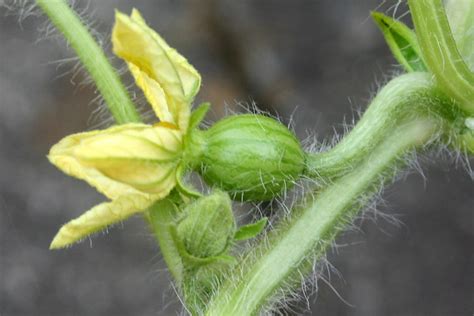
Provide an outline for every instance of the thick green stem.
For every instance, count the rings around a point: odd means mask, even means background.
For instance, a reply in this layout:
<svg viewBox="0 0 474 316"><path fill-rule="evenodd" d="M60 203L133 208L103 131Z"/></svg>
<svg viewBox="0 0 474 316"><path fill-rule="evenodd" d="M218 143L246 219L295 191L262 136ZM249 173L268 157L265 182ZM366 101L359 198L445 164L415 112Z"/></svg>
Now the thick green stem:
<svg viewBox="0 0 474 316"><path fill-rule="evenodd" d="M375 146L388 137L401 122L422 115L428 115L436 113L451 120L456 120L456 110L443 94L435 88L429 74L425 73L411 73L399 77L388 83L373 100L361 119L348 135L343 138L336 146L329 151L315 154L308 154L306 171L307 175L313 178L327 178L332 179L342 175L351 169L362 159L371 153Z"/></svg>
<svg viewBox="0 0 474 316"><path fill-rule="evenodd" d="M53 23L62 33L73 48L95 83L117 123L121 124L131 122L140 122L140 117L124 86L115 70L110 64L102 49L96 42L78 16L68 5L64 0L37 0L37 3L48 16Z"/></svg>
<svg viewBox="0 0 474 316"><path fill-rule="evenodd" d="M308 268L308 261L323 256L327 247L341 230L350 222L373 192L394 175L394 168L399 167L402 156L415 147L424 145L444 130L443 116L429 109L435 104L444 102L427 74L409 74L395 79L382 90L375 104L380 103L389 108L401 106L400 111L383 112L383 107L379 107L378 114L372 113L372 104L367 115L347 137L363 148L360 157L351 162L351 170L319 192L316 198L308 198L305 204L294 212L288 220L284 221L258 246L250 250L232 275L228 277L229 281L223 284L210 303L206 315L211 316L253 315L258 313L261 308L269 304L272 296L289 285L294 285L301 280L300 273ZM338 170L347 169L348 161L338 161L343 164L343 169L331 164ZM368 146L363 143L367 140L375 142ZM407 99L413 107L407 110ZM350 144L346 144L349 151L353 150ZM378 127L371 129L372 123ZM410 88L416 83L416 88ZM395 124L389 121L394 120Z"/></svg>

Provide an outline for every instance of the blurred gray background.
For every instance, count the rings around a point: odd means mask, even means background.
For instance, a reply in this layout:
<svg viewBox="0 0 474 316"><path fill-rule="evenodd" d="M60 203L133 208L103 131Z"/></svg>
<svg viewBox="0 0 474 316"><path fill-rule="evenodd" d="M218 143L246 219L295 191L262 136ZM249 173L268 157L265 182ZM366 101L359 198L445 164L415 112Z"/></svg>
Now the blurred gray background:
<svg viewBox="0 0 474 316"><path fill-rule="evenodd" d="M36 41L45 34L37 30L43 26L44 18L32 16L19 22L18 14L11 16L3 6L0 11L0 316L46 315L177 315L181 310L159 252L142 219L136 217L86 242L62 251L48 251L48 245L60 225L105 199L85 183L66 176L49 164L45 157L51 145L66 135L99 126L105 126L103 113L97 110L94 87L82 84L84 76L74 70L75 62L67 62L74 55L61 40ZM280 115L286 123L292 114L296 133L302 140L314 132L320 142L344 131L342 121L351 121L356 110L364 107L379 85L398 70L378 30L369 17L369 11L379 8L381 0L245 1L206 1L104 0L89 2L88 13L107 46L115 8L129 12L133 6L139 9L152 27L157 30L202 73L203 85L197 101L212 101L213 109L207 119L213 121L223 116L226 108L241 111L237 103L255 101L260 108ZM304 304L293 308L298 312L281 311L287 315L473 315L474 311L474 186L467 172L460 166L445 160L434 159L423 163L424 176L416 173L386 189L380 210L398 218L404 224L399 227L383 219L362 221L358 232L347 232L338 239L339 248L329 254L329 260L340 272L341 278L333 274L329 286L320 281L318 294L310 297L311 312L304 311ZM407 20L406 7L386 0L379 9ZM81 8L88 3L78 2Z"/></svg>

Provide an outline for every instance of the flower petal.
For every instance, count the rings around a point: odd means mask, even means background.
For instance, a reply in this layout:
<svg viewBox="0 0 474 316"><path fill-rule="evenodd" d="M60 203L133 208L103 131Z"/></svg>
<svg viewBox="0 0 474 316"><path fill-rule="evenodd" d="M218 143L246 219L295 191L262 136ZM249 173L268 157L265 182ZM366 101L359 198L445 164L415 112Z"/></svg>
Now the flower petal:
<svg viewBox="0 0 474 316"><path fill-rule="evenodd" d="M157 81L151 78L147 73L143 71L137 66L129 61L128 65L131 73L135 79L136 84L143 91L146 98L152 107L155 113L159 119L163 122L170 122L175 124L175 118L170 110L166 96L165 92Z"/></svg>
<svg viewBox="0 0 474 316"><path fill-rule="evenodd" d="M115 54L127 61L132 73L150 101L156 113L162 121L167 121L165 117L159 116L167 112L162 108L166 106L173 117L173 121L184 133L187 129L190 113L190 105L200 86L201 79L199 73L189 64L185 58L172 48L155 32L147 25L137 10L133 10L131 16L116 12L116 22L114 26L112 37L113 47ZM166 98L166 105L162 102L155 102L154 99L162 99L160 92L156 92L156 86L161 86ZM150 87L150 80L156 81L155 87Z"/></svg>
<svg viewBox="0 0 474 316"><path fill-rule="evenodd" d="M176 167L179 162L182 150L182 136L180 131L163 125L152 126L143 124L126 124L99 131L94 131L67 136L57 144L52 147L48 156L51 162L67 174L86 181L110 199L116 199L121 196L131 194L147 196L169 192L175 185L175 179Z"/></svg>
<svg viewBox="0 0 474 316"><path fill-rule="evenodd" d="M80 240L91 234L99 231L110 225L123 220L134 214L144 210L153 204L157 200L145 197L142 195L135 195L131 194L120 197L112 202L102 203L94 207L77 218L63 225L52 241L49 249L56 249L63 248Z"/></svg>

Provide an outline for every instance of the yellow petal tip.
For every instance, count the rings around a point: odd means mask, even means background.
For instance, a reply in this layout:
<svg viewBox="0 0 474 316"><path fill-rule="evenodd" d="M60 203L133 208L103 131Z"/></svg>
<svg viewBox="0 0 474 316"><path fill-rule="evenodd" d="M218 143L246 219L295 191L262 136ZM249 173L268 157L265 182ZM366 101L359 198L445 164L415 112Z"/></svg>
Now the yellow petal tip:
<svg viewBox="0 0 474 316"><path fill-rule="evenodd" d="M65 242L64 238L61 235L59 231L58 233L54 238L51 243L49 247L50 250L56 250L64 248L70 244L66 242Z"/></svg>
<svg viewBox="0 0 474 316"><path fill-rule="evenodd" d="M127 15L119 10L117 9L115 9L115 17L117 18L126 17Z"/></svg>
<svg viewBox="0 0 474 316"><path fill-rule="evenodd" d="M132 19L133 19L137 20L141 22L145 22L140 12L136 8L132 8L131 15Z"/></svg>
<svg viewBox="0 0 474 316"><path fill-rule="evenodd" d="M71 228L67 225L69 224L64 224L60 229L53 239L49 247L50 250L56 250L66 248L70 246L80 240L77 236L74 236L71 232Z"/></svg>

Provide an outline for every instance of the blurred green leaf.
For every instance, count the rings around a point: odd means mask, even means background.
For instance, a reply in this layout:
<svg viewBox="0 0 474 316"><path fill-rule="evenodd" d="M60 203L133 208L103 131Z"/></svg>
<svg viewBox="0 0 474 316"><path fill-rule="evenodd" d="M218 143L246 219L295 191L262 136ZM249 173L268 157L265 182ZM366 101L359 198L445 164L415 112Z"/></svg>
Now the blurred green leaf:
<svg viewBox="0 0 474 316"><path fill-rule="evenodd" d="M415 33L411 29L401 22L393 19L379 12L372 12L371 14L374 20L382 32L389 47L397 61L403 66L407 72L420 71L426 71L427 69L422 59Z"/></svg>

